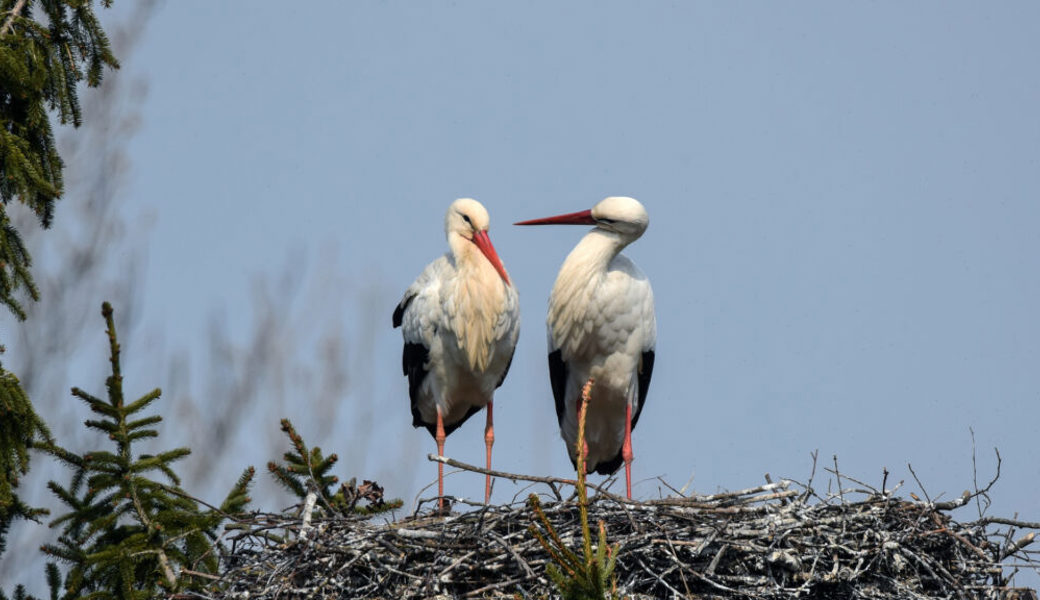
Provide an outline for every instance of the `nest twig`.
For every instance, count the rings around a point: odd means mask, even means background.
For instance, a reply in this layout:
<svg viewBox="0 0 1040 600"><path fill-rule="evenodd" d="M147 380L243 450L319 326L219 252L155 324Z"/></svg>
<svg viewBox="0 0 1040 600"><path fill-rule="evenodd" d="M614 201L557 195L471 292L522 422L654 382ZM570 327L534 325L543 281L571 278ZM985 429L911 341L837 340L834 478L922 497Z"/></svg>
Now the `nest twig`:
<svg viewBox="0 0 1040 600"><path fill-rule="evenodd" d="M1040 561L1030 547L1040 523L985 517L961 524L947 513L964 506L984 490L946 502L910 501L895 497L894 490L875 490L837 470L832 472L844 487L821 496L808 484L785 480L734 492L630 502L602 490L589 501L589 520L606 522L609 544L620 543L616 571L619 594L634 598L709 598L772 599L800 597L865 599L886 598L1037 598L1032 590L1012 587L1013 575L1022 568L1040 571ZM557 597L544 571L550 557L528 530L534 516L524 501L502 506L488 506L460 514L418 514L396 521L313 517L305 537L298 536L303 518L258 514L250 526L233 533L219 592L222 598L392 598L396 600L437 597L478 598L501 597ZM577 503L560 499L559 488L570 481L547 478L541 506L563 542L576 549L583 540ZM453 461L454 466L478 472L485 470ZM527 476L499 473L513 479L532 479Z"/></svg>

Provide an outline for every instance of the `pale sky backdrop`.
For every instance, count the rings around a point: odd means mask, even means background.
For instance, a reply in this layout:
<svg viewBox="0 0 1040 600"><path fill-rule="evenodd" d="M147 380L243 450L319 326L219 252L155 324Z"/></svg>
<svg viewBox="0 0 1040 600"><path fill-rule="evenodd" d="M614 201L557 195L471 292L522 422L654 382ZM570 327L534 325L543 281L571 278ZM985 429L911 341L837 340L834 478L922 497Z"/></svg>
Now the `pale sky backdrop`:
<svg viewBox="0 0 1040 600"><path fill-rule="evenodd" d="M150 88L132 149L131 203L154 211L141 319L159 327L167 347L202 348L216 309L233 336L247 334L252 279L284 268L288 256L304 257L311 273L325 262L358 293L336 298L344 323L376 319L375 343L349 351L372 357L362 385L343 393L338 430L349 431L350 405L373 400L381 411L372 431L383 448L408 445L414 476L394 480L396 453L373 449L355 463L408 502L435 477L433 438L410 425L406 381L400 373L400 332L389 327L392 308L422 267L446 250L442 214L455 197L475 197L490 211L492 240L520 292L523 326L513 368L496 398L495 466L508 471L566 476L570 468L556 425L545 360L545 308L555 273L584 228L513 228L514 221L588 208L607 195L630 195L644 202L652 222L645 236L626 251L654 285L659 330L656 366L645 411L634 434L636 495L657 496L657 478L704 493L758 485L765 474L807 480L815 448L825 468L836 454L842 470L879 487L884 466L907 492L921 493L906 467L910 462L931 496L953 497L972 485L971 429L975 429L981 483L993 476L995 445L1005 458L991 513L1040 520L1040 68L1040 4L1029 2L799 3L667 2L223 2L177 0L163 5L127 66L144 73ZM448 438L446 454L476 464L483 456L482 414ZM447 491L479 500L483 479L467 473L447 479ZM134 362L141 391L160 384L141 350ZM268 460L239 447L230 471ZM363 315L356 297L377 295L381 312ZM520 487L498 481L494 500L509 501ZM311 442L336 451L345 441L330 434ZM300 397L293 411L307 412L309 399Z"/></svg>

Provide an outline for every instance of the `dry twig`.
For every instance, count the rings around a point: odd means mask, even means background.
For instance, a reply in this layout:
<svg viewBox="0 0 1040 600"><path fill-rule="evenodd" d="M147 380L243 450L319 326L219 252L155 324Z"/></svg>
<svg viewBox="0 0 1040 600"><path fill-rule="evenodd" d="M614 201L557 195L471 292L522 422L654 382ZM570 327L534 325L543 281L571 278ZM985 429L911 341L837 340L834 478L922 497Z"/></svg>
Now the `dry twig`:
<svg viewBox="0 0 1040 600"><path fill-rule="evenodd" d="M946 512L966 506L970 497L939 503L906 501L884 490L838 488L836 495L821 499L807 486L783 480L739 491L637 502L620 501L612 494L598 493L588 501L588 519L606 524L612 541L622 546L616 569L619 594L633 598L697 597L727 599L831 598L870 599L893 598L1037 598L1032 591L1014 587L1007 570L1040 569L1037 553L1028 550L1035 534L1019 531L1014 541L1009 530L1040 529L1040 523L988 517L960 524ZM421 515L397 522L327 518L315 511L307 543L274 541L297 538L302 520L274 515L255 515L252 526L229 534L232 546L219 597L257 600L307 597L368 598L493 597L553 597L554 589L544 573L550 556L527 531L533 513L523 502L485 507L461 514ZM562 542L573 547L583 540L577 503L547 500L556 494L545 493L542 508ZM570 481L541 477L542 485L568 485ZM479 468L451 460L451 466L483 473ZM504 473L503 478L539 481L532 477ZM843 472L842 480L856 481Z"/></svg>

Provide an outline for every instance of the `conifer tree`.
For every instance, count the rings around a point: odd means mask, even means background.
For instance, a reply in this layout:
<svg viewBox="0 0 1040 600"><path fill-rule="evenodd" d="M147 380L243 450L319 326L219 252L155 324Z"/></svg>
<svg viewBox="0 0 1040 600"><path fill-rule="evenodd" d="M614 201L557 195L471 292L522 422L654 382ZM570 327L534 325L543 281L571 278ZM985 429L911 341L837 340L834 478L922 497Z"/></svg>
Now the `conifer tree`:
<svg viewBox="0 0 1040 600"><path fill-rule="evenodd" d="M30 272L31 258L6 213L9 202L17 200L30 208L45 228L53 219L55 204L63 192L63 163L58 153L49 117L51 111L62 124L80 125L82 116L76 86L83 80L90 86L100 85L104 67L118 68L118 64L90 1L46 0L0 0L0 301L22 320L26 315L14 295L21 287L34 300L38 295ZM109 7L112 0L101 0L102 6Z"/></svg>
<svg viewBox="0 0 1040 600"><path fill-rule="evenodd" d="M5 537L10 525L15 518L24 518L35 519L47 511L29 507L14 494L14 489L17 485L19 477L27 472L29 457L28 449L34 439L47 439L51 436L44 422L35 414L29 401L15 376L0 369L0 553L3 553Z"/></svg>
<svg viewBox="0 0 1040 600"><path fill-rule="evenodd" d="M80 125L82 118L77 89L81 81L92 87L100 84L105 67L119 68L107 38L94 11L94 0L0 0L0 302L19 319L26 319L21 299L37 300L39 295L30 270L32 259L7 210L14 199L29 208L45 229L52 222L56 202L63 193L63 163L57 149L49 117L53 114L61 124ZM6 532L14 518L35 518L43 512L26 506L14 493L18 478L28 470L28 450L34 441L50 439L46 426L35 413L16 376L0 367L0 550L2 554ZM100 0L101 6L109 7L112 0Z"/></svg>
<svg viewBox="0 0 1040 600"><path fill-rule="evenodd" d="M29 460L29 450L36 440L50 440L50 433L46 425L33 409L32 405L15 375L4 370L0 363L0 556L6 548L6 538L11 525L17 519L36 520L49 512L45 509L30 507L14 493L20 477L28 472ZM26 594L24 588L20 585L14 588L13 600L35 600ZM0 600L9 600L3 591L0 587ZM0 346L0 354L4 348Z"/></svg>
<svg viewBox="0 0 1040 600"><path fill-rule="evenodd" d="M220 507L201 510L198 502L179 488L180 481L172 465L191 452L185 447L144 455L135 450L137 441L159 436L154 426L163 421L161 416L144 412L162 393L157 388L130 402L124 396L119 347L110 304L105 303L102 308L108 331L111 374L106 380L107 396L104 400L75 387L71 393L86 403L98 417L85 423L87 427L104 433L115 446L114 450L97 450L78 454L48 442L43 448L73 470L70 483L64 486L52 481L47 485L68 509L50 523L52 527L62 527L58 542L44 546L44 551L69 566L60 592L52 581L52 595L57 598L152 598L161 593L201 588L206 581L194 577L217 574L222 549L218 540L218 527L230 515L242 512L249 499L246 493L254 472L250 467L239 478Z"/></svg>

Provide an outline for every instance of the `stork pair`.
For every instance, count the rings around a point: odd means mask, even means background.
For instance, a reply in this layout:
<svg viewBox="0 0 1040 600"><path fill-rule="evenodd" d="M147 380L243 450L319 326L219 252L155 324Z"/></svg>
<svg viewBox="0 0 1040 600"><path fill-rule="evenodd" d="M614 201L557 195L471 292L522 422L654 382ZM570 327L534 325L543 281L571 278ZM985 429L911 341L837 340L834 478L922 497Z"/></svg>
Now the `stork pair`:
<svg viewBox="0 0 1040 600"><path fill-rule="evenodd" d="M549 372L560 430L573 464L581 390L588 379L594 379L586 425L586 469L609 476L625 463L626 493L631 498L632 429L636 424L645 401L653 367L656 330L652 289L645 275L619 251L641 236L650 222L643 206L633 198L610 196L589 210L520 222L515 225L573 224L594 226L565 259L551 293L548 312ZM519 332L518 295L488 236L489 216L484 206L472 199L459 199L449 207L444 223L450 251L427 266L406 292L393 314L393 326L401 326L404 339L403 370L408 377L414 427L426 427L436 439L438 454L443 456L445 437L486 406L485 439L489 471L494 440L493 395L508 373ZM438 463L438 495L443 498L443 463ZM490 475L486 476L485 503L490 500Z"/></svg>

